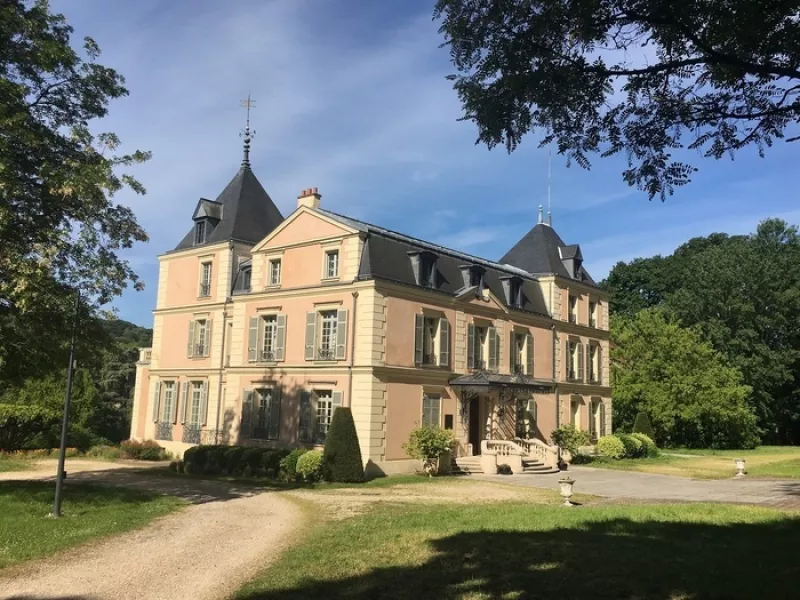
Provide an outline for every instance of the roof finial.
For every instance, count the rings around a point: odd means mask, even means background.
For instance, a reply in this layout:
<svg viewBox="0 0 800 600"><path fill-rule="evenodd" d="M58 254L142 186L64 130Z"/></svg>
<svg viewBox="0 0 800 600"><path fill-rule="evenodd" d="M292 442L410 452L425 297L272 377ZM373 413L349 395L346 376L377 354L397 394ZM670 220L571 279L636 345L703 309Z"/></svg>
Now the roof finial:
<svg viewBox="0 0 800 600"><path fill-rule="evenodd" d="M543 223L543 208L541 204L540 204L538 208L538 223L541 224Z"/></svg>
<svg viewBox="0 0 800 600"><path fill-rule="evenodd" d="M247 112L246 127L244 131L240 134L243 138L244 142L244 148L242 166L250 169L250 164L249 156L250 150L250 145L252 137L256 134L254 129L251 133L250 126L250 108L255 106L256 101L251 99L250 94L249 93L247 99L240 102L241 107L246 108Z"/></svg>

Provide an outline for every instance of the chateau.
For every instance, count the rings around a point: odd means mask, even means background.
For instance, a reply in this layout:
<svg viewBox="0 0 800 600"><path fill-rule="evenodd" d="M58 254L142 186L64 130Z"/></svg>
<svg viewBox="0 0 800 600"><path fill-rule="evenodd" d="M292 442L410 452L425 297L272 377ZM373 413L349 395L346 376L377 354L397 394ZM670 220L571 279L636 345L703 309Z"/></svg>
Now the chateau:
<svg viewBox="0 0 800 600"><path fill-rule="evenodd" d="M131 438L154 439L177 456L193 444L216 443L293 447L322 445L335 408L351 406L366 470L373 474L410 471L419 465L406 456L402 447L412 429L422 425L437 425L455 432L457 462L466 470L489 470L505 462L516 472L550 470L555 464L555 453L548 440L553 429L570 421L596 438L611 430L607 297L583 267L580 246L565 244L539 209L539 222L498 261L475 257L327 210L317 188L302 190L295 211L284 218L250 168L247 138L243 165L215 201L201 197L186 224L188 231L174 249L161 255L152 348L141 349L137 367Z"/></svg>

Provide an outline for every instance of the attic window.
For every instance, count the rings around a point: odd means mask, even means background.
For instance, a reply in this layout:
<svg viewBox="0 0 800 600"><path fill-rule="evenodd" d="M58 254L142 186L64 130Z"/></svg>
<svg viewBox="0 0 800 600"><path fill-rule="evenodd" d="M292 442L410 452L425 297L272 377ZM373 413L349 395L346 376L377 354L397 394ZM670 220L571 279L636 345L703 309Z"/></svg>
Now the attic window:
<svg viewBox="0 0 800 600"><path fill-rule="evenodd" d="M242 289L249 291L251 288L251 284L252 268L248 267L243 269L242 274Z"/></svg>
<svg viewBox="0 0 800 600"><path fill-rule="evenodd" d="M205 243L206 240L207 224L205 220L201 220L196 222L194 235L195 245L201 244Z"/></svg>
<svg viewBox="0 0 800 600"><path fill-rule="evenodd" d="M519 277L509 276L501 278L506 298L506 302L510 307L519 308L523 305L522 281Z"/></svg>
<svg viewBox="0 0 800 600"><path fill-rule="evenodd" d="M417 285L424 287L433 288L437 288L437 272L436 267L437 255L431 252L425 251L414 251L409 253L411 260L415 278Z"/></svg>

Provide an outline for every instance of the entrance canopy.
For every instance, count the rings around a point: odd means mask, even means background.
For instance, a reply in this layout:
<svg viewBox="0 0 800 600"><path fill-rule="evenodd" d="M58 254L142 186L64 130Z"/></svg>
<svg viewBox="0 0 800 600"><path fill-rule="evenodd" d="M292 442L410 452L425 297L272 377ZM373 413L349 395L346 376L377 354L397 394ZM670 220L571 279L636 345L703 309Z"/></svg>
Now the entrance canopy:
<svg viewBox="0 0 800 600"><path fill-rule="evenodd" d="M511 390L519 392L526 391L532 393L545 393L553 391L554 387L553 382L537 380L525 375L517 374L513 375L493 373L485 371L476 371L470 374L459 376L449 381L449 385L459 392L466 392L481 393L496 390Z"/></svg>

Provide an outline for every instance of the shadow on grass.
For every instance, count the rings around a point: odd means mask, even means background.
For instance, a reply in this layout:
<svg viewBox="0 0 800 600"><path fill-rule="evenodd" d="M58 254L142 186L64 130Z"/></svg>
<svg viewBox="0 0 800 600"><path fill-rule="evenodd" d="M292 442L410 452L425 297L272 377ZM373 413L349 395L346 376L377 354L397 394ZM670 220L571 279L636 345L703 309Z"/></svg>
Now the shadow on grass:
<svg viewBox="0 0 800 600"><path fill-rule="evenodd" d="M520 599L543 598L581 599L586 598L666 600L676 598L697 600L771 598L797 598L800 594L800 564L797 560L797 544L800 539L800 520L794 519L720 525L684 522L636 521L620 517L565 525L545 531L478 531L457 533L428 541L431 557L420 565L374 569L357 577L304 580L291 589L247 594L238 597L250 600L287 600L314 598L359 600L386 599L409 599L420 600L449 598L480 599L509 598Z"/></svg>
<svg viewBox="0 0 800 600"><path fill-rule="evenodd" d="M143 490L130 491L126 489L82 483L76 485L73 481L72 485L64 485L64 499L71 504L79 503L81 512L100 506L105 506L111 503L118 506L127 504L138 505L147 503L160 495ZM5 500L19 502L20 500L29 503L47 506L54 501L55 482L46 480L28 481L7 480L0 482L0 507Z"/></svg>

